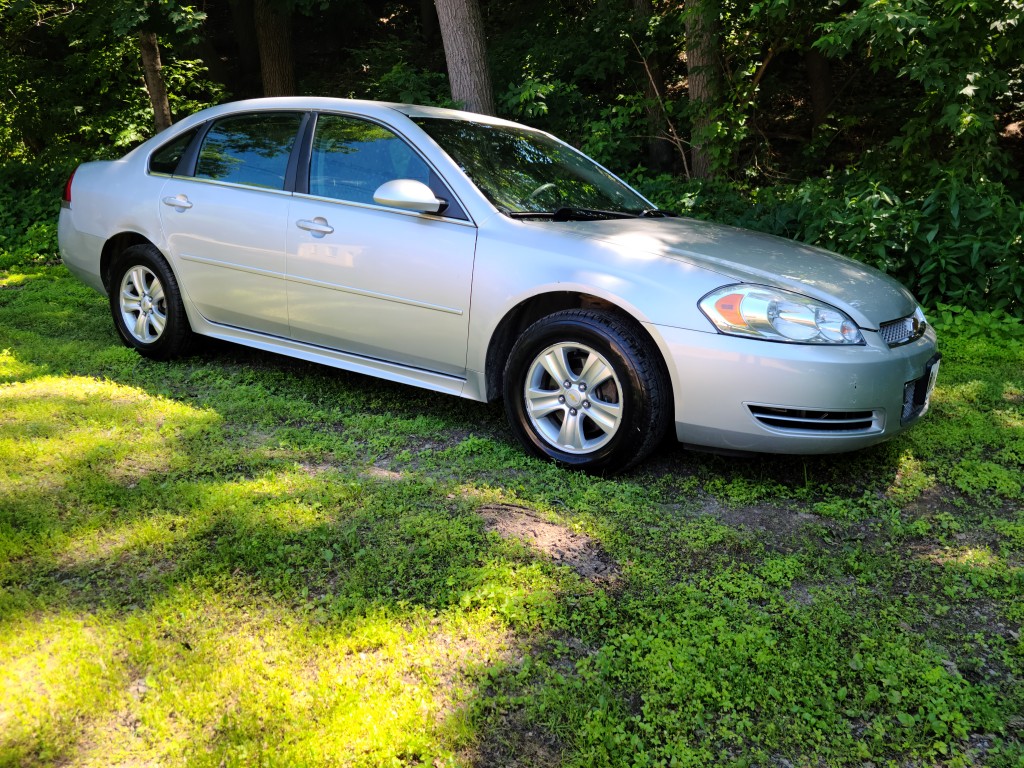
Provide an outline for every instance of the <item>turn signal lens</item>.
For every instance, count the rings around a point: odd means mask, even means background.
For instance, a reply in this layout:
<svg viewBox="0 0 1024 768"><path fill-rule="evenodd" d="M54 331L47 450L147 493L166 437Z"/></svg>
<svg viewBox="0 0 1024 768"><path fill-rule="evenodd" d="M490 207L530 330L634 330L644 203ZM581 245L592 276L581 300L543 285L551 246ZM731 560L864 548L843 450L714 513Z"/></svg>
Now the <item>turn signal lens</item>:
<svg viewBox="0 0 1024 768"><path fill-rule="evenodd" d="M740 309L740 304L744 295L737 293L731 293L716 300L714 306L721 317L731 324L737 326L742 326L744 323Z"/></svg>
<svg viewBox="0 0 1024 768"><path fill-rule="evenodd" d="M813 344L864 344L864 339L857 325L841 311L814 299L787 291L756 285L734 285L719 289L705 296L699 303L700 309L722 333L769 340Z"/></svg>

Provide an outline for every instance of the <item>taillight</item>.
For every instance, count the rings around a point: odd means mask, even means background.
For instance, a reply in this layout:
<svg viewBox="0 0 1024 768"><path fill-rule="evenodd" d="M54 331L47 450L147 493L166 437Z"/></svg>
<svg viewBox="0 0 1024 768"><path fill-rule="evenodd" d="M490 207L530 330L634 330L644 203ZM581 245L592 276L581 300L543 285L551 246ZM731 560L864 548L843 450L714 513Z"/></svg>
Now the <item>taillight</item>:
<svg viewBox="0 0 1024 768"><path fill-rule="evenodd" d="M62 198L62 207L70 207L71 201L71 194L72 184L77 168L72 171L68 178L64 187L64 190Z"/></svg>

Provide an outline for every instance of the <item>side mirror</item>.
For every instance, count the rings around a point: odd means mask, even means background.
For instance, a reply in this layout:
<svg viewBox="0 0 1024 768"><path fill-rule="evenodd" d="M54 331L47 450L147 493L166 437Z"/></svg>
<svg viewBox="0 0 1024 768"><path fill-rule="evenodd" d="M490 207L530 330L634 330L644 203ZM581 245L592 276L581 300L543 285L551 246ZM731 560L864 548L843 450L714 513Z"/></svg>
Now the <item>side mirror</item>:
<svg viewBox="0 0 1024 768"><path fill-rule="evenodd" d="M385 183L378 188L374 194L374 201L384 206L426 213L440 213L448 207L448 201L437 198L428 186L420 181L409 179L397 179Z"/></svg>

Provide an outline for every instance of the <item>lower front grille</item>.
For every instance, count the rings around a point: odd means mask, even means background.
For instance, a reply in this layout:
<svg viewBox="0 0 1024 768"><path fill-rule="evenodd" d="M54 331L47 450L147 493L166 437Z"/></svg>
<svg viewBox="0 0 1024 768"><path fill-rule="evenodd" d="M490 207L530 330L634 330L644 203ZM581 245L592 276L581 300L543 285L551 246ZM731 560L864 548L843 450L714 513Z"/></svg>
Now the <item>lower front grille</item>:
<svg viewBox="0 0 1024 768"><path fill-rule="evenodd" d="M806 432L863 432L878 431L881 417L874 411L831 411L785 408L769 406L748 405L750 412L761 425L777 429Z"/></svg>
<svg viewBox="0 0 1024 768"><path fill-rule="evenodd" d="M901 417L901 426L920 417L928 408L931 389L934 385L934 377L941 356L937 355L927 364L924 374L919 378L906 383L904 387L903 406Z"/></svg>

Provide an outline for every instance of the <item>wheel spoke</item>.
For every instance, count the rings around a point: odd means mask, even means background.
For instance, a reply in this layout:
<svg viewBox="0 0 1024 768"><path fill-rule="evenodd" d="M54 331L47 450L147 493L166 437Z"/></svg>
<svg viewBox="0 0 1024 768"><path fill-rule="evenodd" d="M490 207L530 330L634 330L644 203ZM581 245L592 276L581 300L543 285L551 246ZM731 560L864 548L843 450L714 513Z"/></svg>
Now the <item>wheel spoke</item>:
<svg viewBox="0 0 1024 768"><path fill-rule="evenodd" d="M138 267L131 269L129 274L131 282L135 290L135 295L141 298L145 293L145 276L143 270Z"/></svg>
<svg viewBox="0 0 1024 768"><path fill-rule="evenodd" d="M163 331L166 324L166 316L154 310L154 311L150 313L149 320L154 332L154 336L159 336Z"/></svg>
<svg viewBox="0 0 1024 768"><path fill-rule="evenodd" d="M562 344L547 351L539 360L545 371L554 379L556 386L560 386L564 381L570 381L575 378L570 373L569 363L567 357L567 348Z"/></svg>
<svg viewBox="0 0 1024 768"><path fill-rule="evenodd" d="M135 318L135 322L133 334L137 340L146 341L148 337L147 330L147 317L145 313L139 312Z"/></svg>
<svg viewBox="0 0 1024 768"><path fill-rule="evenodd" d="M121 307L124 312L135 313L141 311L141 304L138 298L132 296L126 291L122 293L121 302Z"/></svg>
<svg viewBox="0 0 1024 768"><path fill-rule="evenodd" d="M593 391L606 381L613 376L613 372L605 362L601 356L591 351L579 377L586 384L589 391Z"/></svg>
<svg viewBox="0 0 1024 768"><path fill-rule="evenodd" d="M162 285L158 280L154 279L150 287L150 296L154 304L158 304L164 300L164 293Z"/></svg>
<svg viewBox="0 0 1024 768"><path fill-rule="evenodd" d="M582 451L584 447L583 420L579 414L573 415L567 412L561 426L558 436L558 443L562 446L577 451Z"/></svg>
<svg viewBox="0 0 1024 768"><path fill-rule="evenodd" d="M548 390L542 390L534 388L529 388L526 393L526 399L531 414L535 419L540 419L560 410L565 410L564 404L558 401L559 393Z"/></svg>
<svg viewBox="0 0 1024 768"><path fill-rule="evenodd" d="M591 398L591 407L586 410L586 415L601 429L606 433L613 433L619 425L621 418L621 405L616 403L610 403Z"/></svg>

